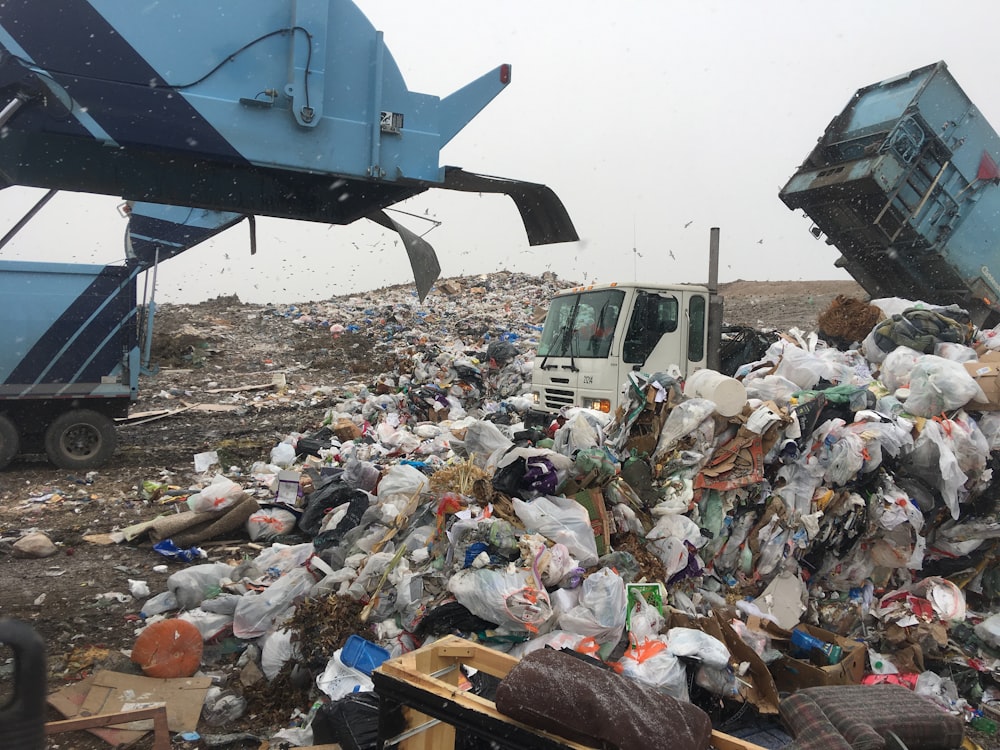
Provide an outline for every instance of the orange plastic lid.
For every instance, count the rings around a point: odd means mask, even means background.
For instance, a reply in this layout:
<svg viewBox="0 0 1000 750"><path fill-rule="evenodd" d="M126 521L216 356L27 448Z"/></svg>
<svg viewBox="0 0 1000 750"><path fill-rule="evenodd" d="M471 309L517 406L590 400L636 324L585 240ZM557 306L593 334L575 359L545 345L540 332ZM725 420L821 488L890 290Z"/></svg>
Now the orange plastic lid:
<svg viewBox="0 0 1000 750"><path fill-rule="evenodd" d="M132 661L138 664L146 676L158 678L169 678L190 677L197 671L201 663L203 644L201 633L196 626L186 620L170 619L156 622L148 626L136 639L131 656Z"/></svg>

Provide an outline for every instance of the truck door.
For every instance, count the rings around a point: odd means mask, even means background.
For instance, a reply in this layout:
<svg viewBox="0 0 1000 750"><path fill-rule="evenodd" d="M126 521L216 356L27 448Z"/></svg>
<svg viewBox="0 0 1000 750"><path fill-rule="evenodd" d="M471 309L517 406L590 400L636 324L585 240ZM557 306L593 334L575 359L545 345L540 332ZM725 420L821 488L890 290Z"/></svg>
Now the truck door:
<svg viewBox="0 0 1000 750"><path fill-rule="evenodd" d="M681 303L677 292L637 290L623 343L619 375L619 382L625 382L629 372L637 370L649 374L667 369L669 365L683 362L684 331L681 325Z"/></svg>
<svg viewBox="0 0 1000 750"><path fill-rule="evenodd" d="M629 372L637 370L647 374L668 371L671 365L677 366L684 378L694 370L705 366L706 351L707 295L702 292L637 290L624 341L620 369L620 382L625 382Z"/></svg>

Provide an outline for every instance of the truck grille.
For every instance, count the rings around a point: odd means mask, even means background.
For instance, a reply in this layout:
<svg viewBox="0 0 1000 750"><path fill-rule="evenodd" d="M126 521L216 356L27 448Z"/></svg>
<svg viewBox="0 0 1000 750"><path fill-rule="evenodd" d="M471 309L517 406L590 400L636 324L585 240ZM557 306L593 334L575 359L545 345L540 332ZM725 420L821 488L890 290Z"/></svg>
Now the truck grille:
<svg viewBox="0 0 1000 750"><path fill-rule="evenodd" d="M544 391L544 406L549 409L557 410L565 406L572 406L574 394L572 390L546 388Z"/></svg>

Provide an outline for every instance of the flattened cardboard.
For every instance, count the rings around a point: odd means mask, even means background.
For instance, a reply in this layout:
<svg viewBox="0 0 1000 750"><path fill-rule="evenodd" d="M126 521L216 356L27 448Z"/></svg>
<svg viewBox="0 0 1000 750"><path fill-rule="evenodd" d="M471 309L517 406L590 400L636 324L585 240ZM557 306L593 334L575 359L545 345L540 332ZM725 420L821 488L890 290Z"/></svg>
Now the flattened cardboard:
<svg viewBox="0 0 1000 750"><path fill-rule="evenodd" d="M160 679L102 670L93 675L85 692L80 689L83 682L48 696L48 702L66 718L126 711L166 704L167 709L168 727L171 732L195 731L207 691L211 684L211 677ZM117 725L117 731L142 734L152 730L152 719ZM115 741L122 742L120 733ZM113 741L94 731L108 741Z"/></svg>
<svg viewBox="0 0 1000 750"><path fill-rule="evenodd" d="M692 617L675 610L670 610L669 626L698 629L720 640L727 646L734 661L740 664L745 662L750 664L746 674L742 676L739 690L741 698L752 705L762 714L777 714L779 709L779 696L772 677L766 665L756 652L740 638L728 623L724 614L715 611L714 617Z"/></svg>
<svg viewBox="0 0 1000 750"><path fill-rule="evenodd" d="M724 640L734 660L739 664L748 663L749 667L742 679L748 684L740 684L740 692L746 701L754 705L761 714L778 714L780 700L777 688L767 665L761 658L739 635L730 625L725 616L716 610L715 615Z"/></svg>
<svg viewBox="0 0 1000 750"><path fill-rule="evenodd" d="M65 718L76 718L81 716L80 709L93 684L94 677L92 675L77 683L71 684L48 696L47 702ZM129 747L147 734L147 730L124 729L115 727L95 727L86 730L114 747Z"/></svg>

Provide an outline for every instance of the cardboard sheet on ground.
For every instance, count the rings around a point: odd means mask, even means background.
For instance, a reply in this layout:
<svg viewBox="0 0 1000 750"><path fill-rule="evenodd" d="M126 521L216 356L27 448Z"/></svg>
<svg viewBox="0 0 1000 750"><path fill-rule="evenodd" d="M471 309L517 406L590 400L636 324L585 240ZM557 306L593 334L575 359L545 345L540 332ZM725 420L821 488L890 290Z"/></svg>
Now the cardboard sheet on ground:
<svg viewBox="0 0 1000 750"><path fill-rule="evenodd" d="M82 681L66 687L48 696L48 703L66 718L73 718L148 708L166 704L168 727L171 732L195 731L207 691L211 684L211 677L159 679L102 670ZM88 730L110 744L118 746L134 742L153 729L152 719Z"/></svg>

